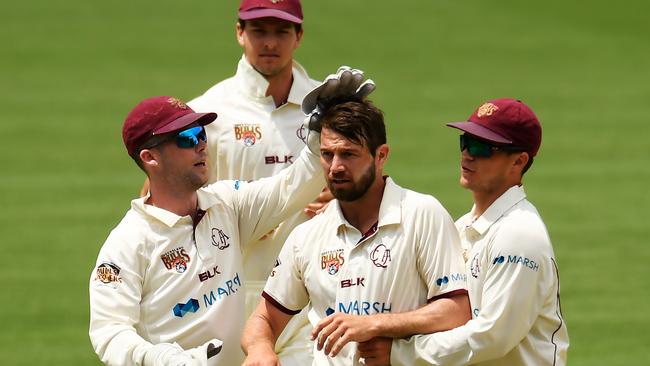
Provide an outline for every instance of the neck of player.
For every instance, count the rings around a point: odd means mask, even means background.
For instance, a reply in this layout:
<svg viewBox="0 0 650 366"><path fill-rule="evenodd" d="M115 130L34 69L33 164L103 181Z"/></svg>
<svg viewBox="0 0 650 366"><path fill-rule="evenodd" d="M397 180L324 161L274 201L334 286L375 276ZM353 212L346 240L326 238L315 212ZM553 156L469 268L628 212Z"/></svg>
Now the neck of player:
<svg viewBox="0 0 650 366"><path fill-rule="evenodd" d="M338 201L342 212L346 220L364 235L378 220L380 206L382 201L385 184L383 177L379 174L376 180L362 197L356 200L347 202L342 201Z"/></svg>
<svg viewBox="0 0 650 366"><path fill-rule="evenodd" d="M190 216L194 218L197 212L198 206L198 198L196 190L170 189L166 189L159 184L157 185L152 181L150 189L150 196L147 200L146 203L173 213L180 216Z"/></svg>
<svg viewBox="0 0 650 366"><path fill-rule="evenodd" d="M290 92L293 81L292 68L288 67L281 71L279 74L265 77L269 84L266 91L266 96L272 96L275 106L279 107L287 102Z"/></svg>

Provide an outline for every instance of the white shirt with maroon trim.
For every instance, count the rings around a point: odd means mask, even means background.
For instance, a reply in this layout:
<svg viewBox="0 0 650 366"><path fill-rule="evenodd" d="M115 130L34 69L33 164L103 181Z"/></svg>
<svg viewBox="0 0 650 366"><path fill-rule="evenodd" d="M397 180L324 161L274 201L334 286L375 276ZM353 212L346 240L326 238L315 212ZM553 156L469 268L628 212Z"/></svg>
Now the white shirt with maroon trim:
<svg viewBox="0 0 650 366"><path fill-rule="evenodd" d="M472 222L473 210L456 222L464 246L467 251L466 271L473 318L465 325L445 332L412 337L408 340L393 341L391 360L392 365L464 365L468 364L486 366L566 366L569 342L566 324L560 311L560 289L558 269L553 250L545 225L535 207L527 200L523 187L513 186L500 197L476 220Z"/></svg>
<svg viewBox="0 0 650 366"><path fill-rule="evenodd" d="M278 262L267 282L263 296L284 312L291 315L310 303L309 319L313 325L333 312L363 315L414 310L434 298L447 295L455 291L466 292L461 246L453 221L447 212L435 198L399 187L387 177L376 229L364 235L346 221L340 209L338 201L332 201L324 213L297 227L291 234L281 252ZM336 358L331 358L314 349L314 365L359 365L356 343L349 343Z"/></svg>
<svg viewBox="0 0 650 366"><path fill-rule="evenodd" d="M235 75L217 84L187 104L197 112L215 112L219 115L215 122L206 126L210 167L210 182L226 179L255 180L273 175L294 162L305 144L306 132L302 125L305 117L300 105L305 95L320 83L311 79L303 67L294 60L292 74L293 80L287 102L277 108L272 97L265 95L269 82L249 64L243 55ZM262 289L286 238L294 227L308 219L299 209L295 214L284 222L271 234L246 246L244 253L244 268L246 272L247 316L251 313L259 302ZM305 313L300 317L295 317L285 330L276 345L276 350L280 355L284 366L302 366L310 361L310 328Z"/></svg>
<svg viewBox="0 0 650 366"><path fill-rule="evenodd" d="M176 342L185 349L197 347L214 338L223 342L221 353L210 360L209 365L236 365L244 361L240 343L244 322L244 309L245 297L242 288L244 278L242 252L244 244L263 235L293 212L303 207L318 194L324 184L319 158L305 148L295 163L275 176L250 183L239 181L220 181L197 191L199 208L203 214L195 225L190 215L183 217L144 203L147 197L134 200L131 208L103 245L90 279L90 339L101 361L109 365L141 365L146 352L153 344Z"/></svg>

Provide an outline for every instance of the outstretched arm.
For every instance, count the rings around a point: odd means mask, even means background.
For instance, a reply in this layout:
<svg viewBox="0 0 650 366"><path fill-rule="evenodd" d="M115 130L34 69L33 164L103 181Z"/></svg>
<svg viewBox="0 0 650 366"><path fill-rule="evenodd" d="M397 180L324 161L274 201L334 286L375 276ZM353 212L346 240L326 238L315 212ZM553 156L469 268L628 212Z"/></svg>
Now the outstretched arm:
<svg viewBox="0 0 650 366"><path fill-rule="evenodd" d="M469 300L466 292L460 292L447 297L437 299L416 310L402 313L388 313L365 316L348 315L341 313L335 313L320 321L312 331L312 339L317 341L317 348L334 357L348 342L365 342L377 337L401 338L417 334L432 333L451 329L464 324L471 318Z"/></svg>

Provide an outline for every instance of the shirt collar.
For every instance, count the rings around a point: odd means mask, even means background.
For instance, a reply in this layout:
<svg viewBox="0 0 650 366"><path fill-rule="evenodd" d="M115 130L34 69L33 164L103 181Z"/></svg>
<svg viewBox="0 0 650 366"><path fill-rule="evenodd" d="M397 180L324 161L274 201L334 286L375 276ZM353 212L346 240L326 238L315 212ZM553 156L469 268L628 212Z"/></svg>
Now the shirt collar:
<svg viewBox="0 0 650 366"><path fill-rule="evenodd" d="M499 219L509 210L522 200L526 198L526 195L523 186L515 185L502 194L497 200L490 205L487 210L470 225L472 228L482 235ZM475 205L472 209L473 213L475 209Z"/></svg>
<svg viewBox="0 0 650 366"><path fill-rule="evenodd" d="M161 222L167 226L172 227L178 224L182 220L192 220L187 216L181 216L161 208L151 205L145 203L149 197L149 193L144 197L132 200L131 205L134 210L145 216L151 217ZM199 209L206 211L217 203L216 196L205 191L202 188L197 191L198 203Z"/></svg>
<svg viewBox="0 0 650 366"><path fill-rule="evenodd" d="M241 78L244 92L256 98L260 99L267 98L266 93L269 84L267 80L256 70L252 66L243 54L237 69L237 76ZM292 68L293 82L289 93L288 102L293 104L300 105L304 97L314 86L311 82L305 69L296 61L292 59Z"/></svg>
<svg viewBox="0 0 650 366"><path fill-rule="evenodd" d="M394 182L390 177L385 177L385 186L379 211L378 220L378 227L394 224L399 224L401 221L401 204L403 192L403 189ZM337 228L344 226L352 227L345 218L340 207L339 201L335 199L335 204L329 205L334 207L331 208L334 222L337 223Z"/></svg>
<svg viewBox="0 0 650 366"><path fill-rule="evenodd" d="M132 200L131 205L132 209L144 216L148 216L157 220L169 227L173 227L180 221L184 218L171 212L155 206L144 203L149 198L149 194L147 196Z"/></svg>

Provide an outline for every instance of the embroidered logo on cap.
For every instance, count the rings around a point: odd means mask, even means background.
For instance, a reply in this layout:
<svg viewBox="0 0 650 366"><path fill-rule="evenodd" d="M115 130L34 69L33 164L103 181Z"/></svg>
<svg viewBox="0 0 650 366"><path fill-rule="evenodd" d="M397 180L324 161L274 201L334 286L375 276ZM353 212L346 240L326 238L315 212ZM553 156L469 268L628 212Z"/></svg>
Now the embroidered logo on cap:
<svg viewBox="0 0 650 366"><path fill-rule="evenodd" d="M176 98L171 97L167 100L168 102L168 103L175 107L182 109L188 109L188 107L185 103L180 100Z"/></svg>
<svg viewBox="0 0 650 366"><path fill-rule="evenodd" d="M477 114L478 117L490 116L499 109L497 106L491 103L486 103L479 107Z"/></svg>

